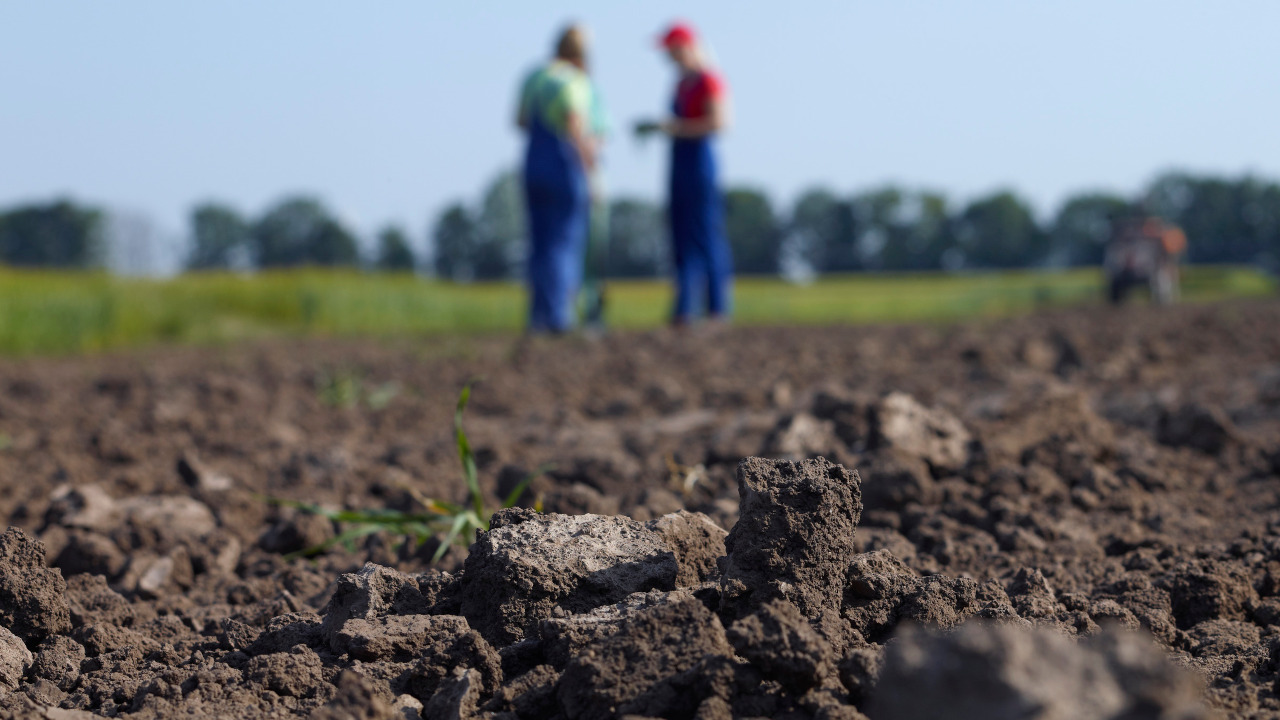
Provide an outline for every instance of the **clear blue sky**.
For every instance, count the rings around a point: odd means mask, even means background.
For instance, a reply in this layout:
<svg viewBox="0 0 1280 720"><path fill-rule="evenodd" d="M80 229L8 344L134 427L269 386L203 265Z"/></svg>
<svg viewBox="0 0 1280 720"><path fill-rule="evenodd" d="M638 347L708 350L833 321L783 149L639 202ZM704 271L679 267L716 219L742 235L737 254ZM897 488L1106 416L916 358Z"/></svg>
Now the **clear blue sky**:
<svg viewBox="0 0 1280 720"><path fill-rule="evenodd" d="M687 17L706 34L732 89L736 123L722 147L728 180L761 185L782 205L814 183L846 193L892 181L937 189L960 201L1003 186L1018 189L1046 216L1072 191L1099 188L1131 193L1163 168L1280 177L1280 1L1009 0L773 3L726 0L696 3L332 2L327 0L113 1L17 0L0 5L0 206L61 195L145 213L174 233L182 232L192 203L217 198L254 215L287 192L314 192L365 235L388 221L401 223L419 240L437 211L454 198L472 199L499 170L517 164L521 143L510 121L519 76L548 53L555 31L568 19L581 19L594 30L596 73L618 126L664 109L673 74L653 46L653 37L670 17ZM613 190L659 198L666 155L619 135L608 149L608 181Z"/></svg>

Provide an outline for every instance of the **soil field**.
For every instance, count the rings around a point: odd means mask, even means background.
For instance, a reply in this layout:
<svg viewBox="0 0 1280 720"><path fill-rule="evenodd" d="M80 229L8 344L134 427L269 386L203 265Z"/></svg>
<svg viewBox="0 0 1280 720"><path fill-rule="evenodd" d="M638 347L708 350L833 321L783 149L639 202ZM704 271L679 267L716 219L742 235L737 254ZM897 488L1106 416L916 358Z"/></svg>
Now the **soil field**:
<svg viewBox="0 0 1280 720"><path fill-rule="evenodd" d="M1143 718L1280 718L1280 301L1245 301L1173 308L1087 309L944 327L746 328L557 339L472 338L424 343L278 342L209 349L152 350L97 358L0 361L0 513L11 527L0 538L0 716L479 718ZM490 508L536 468L551 467L467 549L452 548L432 567L435 548L376 533L313 559L285 558L341 531L330 520L266 502L268 496L343 508L421 509L422 497L466 502L451 424L459 389L477 377L465 423Z"/></svg>

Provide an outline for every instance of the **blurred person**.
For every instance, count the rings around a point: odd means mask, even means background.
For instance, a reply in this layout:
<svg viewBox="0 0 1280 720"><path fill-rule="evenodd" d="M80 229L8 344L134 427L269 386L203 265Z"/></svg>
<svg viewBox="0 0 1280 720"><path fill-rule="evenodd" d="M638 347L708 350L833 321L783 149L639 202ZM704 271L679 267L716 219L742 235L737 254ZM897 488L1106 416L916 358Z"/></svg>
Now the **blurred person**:
<svg viewBox="0 0 1280 720"><path fill-rule="evenodd" d="M690 322L703 304L709 319L716 320L726 319L730 311L732 272L732 257L725 234L723 197L720 190L718 164L713 141L716 135L728 126L729 110L725 81L710 65L694 29L686 23L675 23L661 36L659 43L679 72L670 119L637 123L636 130L640 136L661 133L671 138L668 215L676 278L676 299L672 317L672 325L683 326Z"/></svg>
<svg viewBox="0 0 1280 720"><path fill-rule="evenodd" d="M571 25L559 35L551 61L529 74L521 89L516 122L528 135L523 177L530 236L528 271L530 294L529 331L561 333L573 327L573 300L582 281L590 204L588 177L595 167L596 143L591 129L602 112L587 73L587 32L580 25Z"/></svg>

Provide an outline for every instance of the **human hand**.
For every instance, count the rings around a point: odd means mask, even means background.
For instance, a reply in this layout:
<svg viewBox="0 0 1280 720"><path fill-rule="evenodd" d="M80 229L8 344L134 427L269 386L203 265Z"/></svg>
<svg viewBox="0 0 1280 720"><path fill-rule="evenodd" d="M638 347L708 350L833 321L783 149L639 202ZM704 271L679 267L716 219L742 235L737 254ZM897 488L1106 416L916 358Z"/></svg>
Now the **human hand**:
<svg viewBox="0 0 1280 720"><path fill-rule="evenodd" d="M644 138L662 131L662 125L660 122L649 120L635 122L634 129L635 135L640 138Z"/></svg>

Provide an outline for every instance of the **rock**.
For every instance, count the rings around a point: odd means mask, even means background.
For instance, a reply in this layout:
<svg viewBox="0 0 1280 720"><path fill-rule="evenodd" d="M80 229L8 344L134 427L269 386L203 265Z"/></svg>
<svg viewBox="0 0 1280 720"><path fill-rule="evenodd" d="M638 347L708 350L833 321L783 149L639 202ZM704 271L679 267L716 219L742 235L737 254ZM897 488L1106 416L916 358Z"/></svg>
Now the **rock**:
<svg viewBox="0 0 1280 720"><path fill-rule="evenodd" d="M894 391L873 406L871 414L872 447L893 447L921 458L930 464L936 473L955 473L968 464L971 435L958 418L942 409L925 407L908 394Z"/></svg>
<svg viewBox="0 0 1280 720"><path fill-rule="evenodd" d="M738 466L740 518L726 539L727 553L721 585L722 611L730 618L744 617L772 600L784 599L794 604L808 618L818 617L824 609L839 607L848 570L848 559L855 554L854 534L862 509L858 474L820 458L797 463L749 457Z"/></svg>
<svg viewBox="0 0 1280 720"><path fill-rule="evenodd" d="M343 670L337 677L335 683L337 690L336 694L328 703L312 712L310 716L311 720L403 720L403 715L398 713L378 692L370 680L354 670Z"/></svg>
<svg viewBox="0 0 1280 720"><path fill-rule="evenodd" d="M674 554L658 534L625 517L546 515L514 507L496 514L490 530L479 534L466 561L462 575L461 612L484 637L499 647L520 640L538 621L552 616L553 608L572 615L620 600L631 593L654 589L673 590L679 568Z"/></svg>
<svg viewBox="0 0 1280 720"><path fill-rule="evenodd" d="M557 695L565 715L572 720L580 718L614 718L629 714L653 717L690 716L703 698L673 696L663 682L694 669L712 658L732 658L733 652L718 618L697 600L684 599L644 610L626 621L618 632L586 648L568 664L563 674Z"/></svg>
<svg viewBox="0 0 1280 720"><path fill-rule="evenodd" d="M5 628L0 626L0 690L7 690L11 691L17 689L26 671L33 663L33 656L21 639Z"/></svg>
<svg viewBox="0 0 1280 720"><path fill-rule="evenodd" d="M776 600L765 605L756 612L737 621L727 629L727 636L737 653L761 671L764 676L776 680L793 692L800 694L820 684L834 669L829 644L811 628L808 622L795 606L785 600Z"/></svg>
<svg viewBox="0 0 1280 720"><path fill-rule="evenodd" d="M440 683L440 687L425 706L424 716L437 720L469 720L476 716L480 692L480 677L476 670L458 667L454 669L449 678Z"/></svg>
<svg viewBox="0 0 1280 720"><path fill-rule="evenodd" d="M1012 720L1032 717L1050 720L1115 720L1144 717L1211 718L1198 699L1195 680L1175 665L1145 637L1123 634L1076 644L1062 634L1013 626L968 623L950 633L936 634L910 628L888 647L879 681L871 695L869 715L880 720L910 720L945 717L954 720Z"/></svg>
<svg viewBox="0 0 1280 720"><path fill-rule="evenodd" d="M46 567L44 549L38 541L18 528L10 527L0 537L0 624L32 646L51 636L65 634L71 630L69 610L66 598L66 584L60 572Z"/></svg>
<svg viewBox="0 0 1280 720"><path fill-rule="evenodd" d="M645 523L645 527L658 534L675 555L678 565L678 570L675 583L679 587L693 586L708 579L717 569L718 560L726 554L725 541L728 533L703 513L680 510Z"/></svg>
<svg viewBox="0 0 1280 720"><path fill-rule="evenodd" d="M1212 455L1220 454L1224 448L1235 440L1236 432L1234 425L1221 409L1194 404L1184 404L1176 410L1162 412L1157 422L1156 433L1157 440L1163 444L1179 447L1184 446L1193 448Z"/></svg>

